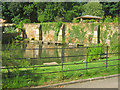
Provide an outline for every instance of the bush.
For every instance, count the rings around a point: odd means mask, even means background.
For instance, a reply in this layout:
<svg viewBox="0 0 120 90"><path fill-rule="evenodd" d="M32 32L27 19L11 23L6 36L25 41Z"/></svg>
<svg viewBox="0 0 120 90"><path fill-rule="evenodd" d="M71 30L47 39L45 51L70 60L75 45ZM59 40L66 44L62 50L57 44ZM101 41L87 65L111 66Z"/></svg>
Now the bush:
<svg viewBox="0 0 120 90"><path fill-rule="evenodd" d="M96 22L96 20L95 19L91 19L91 20L88 21L90 22Z"/></svg>
<svg viewBox="0 0 120 90"><path fill-rule="evenodd" d="M57 22L62 21L64 19L61 17L57 16L53 19Z"/></svg>
<svg viewBox="0 0 120 90"><path fill-rule="evenodd" d="M91 61L93 61L95 58L95 60L100 58L102 56L99 54L104 54L104 47L103 49L102 44L98 44L94 46L93 47L93 44L91 48L88 48L88 62Z"/></svg>
<svg viewBox="0 0 120 90"><path fill-rule="evenodd" d="M114 17L113 20L114 23L118 23L118 17Z"/></svg>
<svg viewBox="0 0 120 90"><path fill-rule="evenodd" d="M20 21L18 25L16 25L17 28L22 29L23 29L23 23L30 23L30 20L29 19L25 19L21 21Z"/></svg>
<svg viewBox="0 0 120 90"><path fill-rule="evenodd" d="M22 41L24 39L22 37L18 35L18 36L15 37L15 41L16 40Z"/></svg>
<svg viewBox="0 0 120 90"><path fill-rule="evenodd" d="M16 31L15 27L12 27L8 26L10 27L5 27L4 32L7 33L16 33Z"/></svg>
<svg viewBox="0 0 120 90"><path fill-rule="evenodd" d="M110 23L114 21L112 19L111 16L107 16L104 21L105 22Z"/></svg>
<svg viewBox="0 0 120 90"><path fill-rule="evenodd" d="M78 23L80 21L78 20L74 19L73 18L72 23Z"/></svg>

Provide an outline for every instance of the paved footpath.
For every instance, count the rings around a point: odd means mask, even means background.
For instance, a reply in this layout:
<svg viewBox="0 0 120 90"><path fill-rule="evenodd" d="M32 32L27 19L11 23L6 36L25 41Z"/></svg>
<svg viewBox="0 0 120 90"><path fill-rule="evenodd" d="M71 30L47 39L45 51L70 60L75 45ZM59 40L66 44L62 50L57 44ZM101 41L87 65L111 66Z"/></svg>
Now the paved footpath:
<svg viewBox="0 0 120 90"><path fill-rule="evenodd" d="M91 81L80 83L71 84L67 85L65 85L61 88L118 88L118 77L111 77L113 78L108 78L104 79Z"/></svg>

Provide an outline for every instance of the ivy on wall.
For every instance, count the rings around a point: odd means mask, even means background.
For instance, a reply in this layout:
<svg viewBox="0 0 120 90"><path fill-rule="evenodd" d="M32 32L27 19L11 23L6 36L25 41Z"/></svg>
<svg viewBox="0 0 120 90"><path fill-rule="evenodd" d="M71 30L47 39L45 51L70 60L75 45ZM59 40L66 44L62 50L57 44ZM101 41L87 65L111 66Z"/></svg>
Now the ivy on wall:
<svg viewBox="0 0 120 90"><path fill-rule="evenodd" d="M113 34L113 30L111 30L111 26L109 24L103 23L86 23L84 27L82 23L78 25L77 26L73 25L71 30L70 28L68 31L68 33L70 33L68 41L71 43L74 43L74 41L77 43L83 43L85 38L85 34L88 32L91 32L91 34L89 34L87 40L88 38L88 40L90 44L93 38L95 28L98 29L96 28L99 24L100 26L100 40L101 40L103 45L107 45L106 40L107 38L107 40L111 40ZM53 23L43 23L39 24L42 26L42 31L46 34L47 31L49 35L49 31L52 30L54 31L54 40L56 41L58 40L58 36L60 31L60 29L64 29L62 28L63 26L65 31L66 29L66 25L68 24L61 22L53 22L55 23L51 22ZM85 30L87 26L87 30L89 31L85 31ZM63 41L64 43L65 41L65 36ZM64 33L65 35L65 32ZM77 39L79 40L76 40Z"/></svg>
<svg viewBox="0 0 120 90"><path fill-rule="evenodd" d="M95 24L93 22L90 26L91 27L92 35L94 32Z"/></svg>
<svg viewBox="0 0 120 90"><path fill-rule="evenodd" d="M102 42L103 45L107 44L106 43L107 38L108 34L107 30L105 30L101 29L100 34L100 38Z"/></svg>
<svg viewBox="0 0 120 90"><path fill-rule="evenodd" d="M81 28L80 26L72 26L72 30L68 30L69 34L70 32L69 41L70 43L74 43L71 41L77 39L80 41L78 42L76 43L82 43L83 45L85 36L85 34L88 32L83 30L86 28L84 27Z"/></svg>
<svg viewBox="0 0 120 90"><path fill-rule="evenodd" d="M112 52L117 53L119 49L118 49L117 45L118 47L118 32L116 30L115 34L114 32L111 38L110 36L110 44L111 48L110 46L110 52Z"/></svg>
<svg viewBox="0 0 120 90"><path fill-rule="evenodd" d="M89 35L88 38L89 43L91 44L92 42L93 35Z"/></svg>
<svg viewBox="0 0 120 90"><path fill-rule="evenodd" d="M54 35L55 41L59 40L58 39L58 35L59 33L61 25L62 27L62 22L61 21L54 23L43 23L39 24L43 27L41 28L45 35L47 31L49 33L50 30L53 30L55 32Z"/></svg>
<svg viewBox="0 0 120 90"><path fill-rule="evenodd" d="M111 26L107 24L105 24L106 28L106 30L111 30Z"/></svg>

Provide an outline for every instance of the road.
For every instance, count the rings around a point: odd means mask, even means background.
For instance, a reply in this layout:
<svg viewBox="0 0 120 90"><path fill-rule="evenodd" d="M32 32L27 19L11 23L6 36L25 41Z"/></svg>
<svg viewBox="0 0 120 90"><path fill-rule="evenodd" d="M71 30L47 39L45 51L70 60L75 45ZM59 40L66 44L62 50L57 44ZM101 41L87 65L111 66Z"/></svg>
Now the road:
<svg viewBox="0 0 120 90"><path fill-rule="evenodd" d="M90 81L81 83L77 83L68 85L64 85L62 88L118 88L118 77L112 77L114 78L110 78L98 80Z"/></svg>

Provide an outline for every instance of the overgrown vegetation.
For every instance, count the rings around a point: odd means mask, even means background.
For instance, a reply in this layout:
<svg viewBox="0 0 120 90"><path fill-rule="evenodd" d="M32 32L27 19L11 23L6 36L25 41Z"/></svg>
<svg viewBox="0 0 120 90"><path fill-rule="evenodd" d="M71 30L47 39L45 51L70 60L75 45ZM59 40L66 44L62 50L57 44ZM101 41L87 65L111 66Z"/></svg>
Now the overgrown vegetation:
<svg viewBox="0 0 120 90"><path fill-rule="evenodd" d="M88 48L88 62L91 61L95 60L99 60L101 58L102 54L105 54L105 52L104 48L102 44L99 44L95 45L91 45L92 48Z"/></svg>
<svg viewBox="0 0 120 90"><path fill-rule="evenodd" d="M110 36L110 43L111 49L110 47L111 52L118 52L119 48L118 47L118 39L119 41L118 36L118 32L116 31L112 36L111 38Z"/></svg>
<svg viewBox="0 0 120 90"><path fill-rule="evenodd" d="M112 18L111 16L106 16L105 20L104 21L104 22L109 23L118 23L118 21L120 17L116 16Z"/></svg>
<svg viewBox="0 0 120 90"><path fill-rule="evenodd" d="M4 33L16 33L17 32L15 27L8 26L10 27L4 27Z"/></svg>
<svg viewBox="0 0 120 90"><path fill-rule="evenodd" d="M41 23L40 25L42 26L42 30L44 33L45 35L47 31L49 33L50 30L53 30L55 32L54 35L55 41L59 40L58 39L58 35L61 27L63 23L60 21L52 23Z"/></svg>
<svg viewBox="0 0 120 90"><path fill-rule="evenodd" d="M70 38L69 42L75 43L71 41L77 39L79 40L78 44L79 43L83 44L84 42L85 35L87 31L84 31L85 27L82 27L82 28L79 26L72 26L72 30L67 31L70 33L69 38Z"/></svg>

